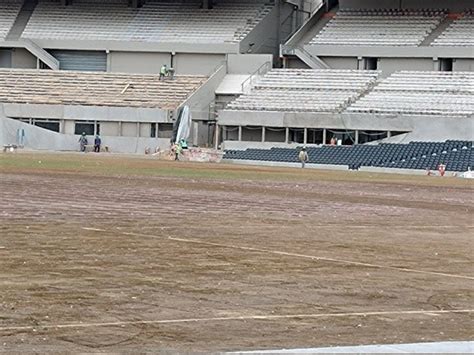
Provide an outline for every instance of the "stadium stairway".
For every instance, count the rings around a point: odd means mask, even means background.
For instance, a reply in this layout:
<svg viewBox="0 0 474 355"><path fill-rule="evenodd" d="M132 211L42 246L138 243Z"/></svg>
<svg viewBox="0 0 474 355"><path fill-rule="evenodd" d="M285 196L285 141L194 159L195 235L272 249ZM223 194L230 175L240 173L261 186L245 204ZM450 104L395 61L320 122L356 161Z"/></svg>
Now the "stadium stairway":
<svg viewBox="0 0 474 355"><path fill-rule="evenodd" d="M36 6L37 2L33 0L26 0L23 5L12 27L6 37L6 40L10 41L14 41L18 40L26 27L28 22L31 17Z"/></svg>
<svg viewBox="0 0 474 355"><path fill-rule="evenodd" d="M350 169L356 170L362 167L370 167L423 170L436 170L440 164L446 164L446 171L460 172L465 171L474 166L473 142L449 140L445 142L412 142L408 144L402 144L384 143L376 145L334 146L308 147L309 164L333 165L346 166ZM225 150L224 160L273 162L288 163L297 163L300 148L296 149L288 148L273 148L269 149Z"/></svg>

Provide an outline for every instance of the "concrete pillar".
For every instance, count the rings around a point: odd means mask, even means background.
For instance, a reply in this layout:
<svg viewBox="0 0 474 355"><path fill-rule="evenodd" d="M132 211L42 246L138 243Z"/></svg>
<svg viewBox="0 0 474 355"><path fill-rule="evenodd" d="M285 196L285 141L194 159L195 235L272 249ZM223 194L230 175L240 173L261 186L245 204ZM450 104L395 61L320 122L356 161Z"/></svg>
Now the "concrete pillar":
<svg viewBox="0 0 474 355"><path fill-rule="evenodd" d="M359 130L355 130L355 144L358 144L359 142Z"/></svg>
<svg viewBox="0 0 474 355"><path fill-rule="evenodd" d="M327 138L327 130L325 129L323 129L323 144L326 144Z"/></svg>
<svg viewBox="0 0 474 355"><path fill-rule="evenodd" d="M107 72L111 72L112 70L112 57L110 53L110 50L106 50L106 70Z"/></svg>
<svg viewBox="0 0 474 355"><path fill-rule="evenodd" d="M242 140L242 126L238 126L238 141L241 142Z"/></svg>
<svg viewBox="0 0 474 355"><path fill-rule="evenodd" d="M392 136L391 131L387 131L387 138L390 138Z"/></svg>
<svg viewBox="0 0 474 355"><path fill-rule="evenodd" d="M363 70L364 68L363 57L357 57L358 65L358 70Z"/></svg>
<svg viewBox="0 0 474 355"><path fill-rule="evenodd" d="M159 123L156 123L155 126L155 138L158 138L159 127Z"/></svg>
<svg viewBox="0 0 474 355"><path fill-rule="evenodd" d="M288 144L289 142L289 127L286 127L285 130L285 143Z"/></svg>
<svg viewBox="0 0 474 355"><path fill-rule="evenodd" d="M265 142L265 136L266 130L264 126L262 126L262 130L261 141L262 143Z"/></svg>
<svg viewBox="0 0 474 355"><path fill-rule="evenodd" d="M136 125L136 137L140 137L140 122L137 122Z"/></svg>
<svg viewBox="0 0 474 355"><path fill-rule="evenodd" d="M219 133L220 127L217 123L215 126L215 149L218 149L219 143Z"/></svg>
<svg viewBox="0 0 474 355"><path fill-rule="evenodd" d="M439 71L440 69L440 65L439 58L437 57L433 57L433 70L435 71Z"/></svg>
<svg viewBox="0 0 474 355"><path fill-rule="evenodd" d="M304 137L303 144L304 144L306 145L308 140L307 133L308 135L307 128L304 128Z"/></svg>
<svg viewBox="0 0 474 355"><path fill-rule="evenodd" d="M199 130L199 126L198 122L194 122L196 121L192 122L193 128L193 135L192 139L193 145L197 146L199 144L198 140Z"/></svg>

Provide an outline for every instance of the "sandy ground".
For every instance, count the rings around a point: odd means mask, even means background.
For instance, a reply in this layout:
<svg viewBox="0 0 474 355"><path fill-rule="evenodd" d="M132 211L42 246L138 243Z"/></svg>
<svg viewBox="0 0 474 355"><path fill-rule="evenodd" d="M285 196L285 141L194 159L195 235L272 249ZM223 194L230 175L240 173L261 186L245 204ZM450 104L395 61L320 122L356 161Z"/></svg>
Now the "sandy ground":
<svg viewBox="0 0 474 355"><path fill-rule="evenodd" d="M472 182L430 177L393 177L347 172L327 172L214 165L179 164L131 158L101 158L86 156L24 156L0 158L0 351L87 351L102 352L127 351L217 351L458 340L474 339L473 186ZM68 161L78 165L78 169L69 168Z"/></svg>

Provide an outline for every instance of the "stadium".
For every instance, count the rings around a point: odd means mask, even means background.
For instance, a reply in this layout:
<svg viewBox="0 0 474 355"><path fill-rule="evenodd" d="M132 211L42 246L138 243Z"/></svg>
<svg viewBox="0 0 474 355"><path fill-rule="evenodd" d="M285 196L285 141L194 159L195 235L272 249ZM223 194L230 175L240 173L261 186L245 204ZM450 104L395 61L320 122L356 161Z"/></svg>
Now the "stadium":
<svg viewBox="0 0 474 355"><path fill-rule="evenodd" d="M0 191L0 351L17 352L474 352L472 316L474 309L474 266L472 258L472 180L474 128L474 3L469 0L0 0Z"/></svg>

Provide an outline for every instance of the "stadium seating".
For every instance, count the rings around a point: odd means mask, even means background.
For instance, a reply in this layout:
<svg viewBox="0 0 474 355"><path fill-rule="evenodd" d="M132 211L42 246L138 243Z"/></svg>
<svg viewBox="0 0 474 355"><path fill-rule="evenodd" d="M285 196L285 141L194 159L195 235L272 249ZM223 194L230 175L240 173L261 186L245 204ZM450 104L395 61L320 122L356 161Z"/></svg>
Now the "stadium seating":
<svg viewBox="0 0 474 355"><path fill-rule="evenodd" d="M264 17L268 14L272 7L259 1L238 2L220 1L212 10L200 9L198 1L194 2L147 1L145 5L139 9L128 8L126 4L121 4L106 2L94 2L93 6L88 2L75 0L72 6L63 7L53 2L43 0L37 6L23 34L24 38L37 39L135 41L141 42L228 43L236 43L243 39L256 25Z"/></svg>
<svg viewBox="0 0 474 355"><path fill-rule="evenodd" d="M474 46L474 14L473 9L469 11L464 13L461 18L457 19L439 36L435 40L432 44L434 46Z"/></svg>
<svg viewBox="0 0 474 355"><path fill-rule="evenodd" d="M340 10L328 23L309 43L312 45L331 45L354 46L362 45L367 46L419 46L423 41L440 23L444 19L445 15L444 11L429 10L425 11L417 10Z"/></svg>
<svg viewBox="0 0 474 355"><path fill-rule="evenodd" d="M8 34L15 21L18 14L21 8L23 2L17 0L5 1L0 1L0 40L5 38Z"/></svg>
<svg viewBox="0 0 474 355"><path fill-rule="evenodd" d="M372 91L347 108L347 112L355 112L385 114L439 115L450 116L469 116L474 114L474 72L425 72L401 71L393 74L374 87Z"/></svg>
<svg viewBox="0 0 474 355"><path fill-rule="evenodd" d="M227 106L227 110L253 110L276 111L309 112L340 112L352 101L368 90L376 82L379 72L375 71L335 70L277 69L273 69L255 83L250 93L242 95Z"/></svg>
<svg viewBox="0 0 474 355"><path fill-rule="evenodd" d="M141 75L63 71L11 70L0 70L0 102L5 103L100 106L157 108L166 109L175 109L207 79L202 76L175 76L175 80L168 80L160 81L156 75Z"/></svg>
<svg viewBox="0 0 474 355"><path fill-rule="evenodd" d="M473 142L465 141L448 141L444 142L414 142L407 144L387 144L371 145L337 146L307 147L310 164L343 165L351 169L357 169L363 166L370 167L396 168L401 169L436 170L439 164L446 164L446 171L465 171L474 166L474 159ZM283 148L272 148L270 149L248 149L243 151L235 150L225 150L224 160L245 160L294 163L298 161L298 155L299 149Z"/></svg>

